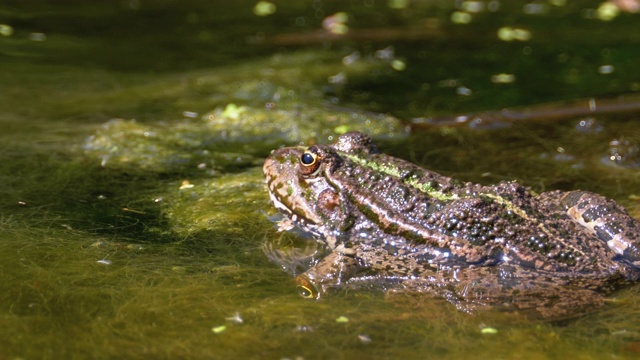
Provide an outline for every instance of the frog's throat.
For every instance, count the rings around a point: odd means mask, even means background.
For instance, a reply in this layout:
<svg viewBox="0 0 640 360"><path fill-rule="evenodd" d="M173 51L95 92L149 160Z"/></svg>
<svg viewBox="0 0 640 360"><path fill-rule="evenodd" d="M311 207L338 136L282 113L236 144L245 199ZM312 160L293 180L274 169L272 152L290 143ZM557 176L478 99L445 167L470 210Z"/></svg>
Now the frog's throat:
<svg viewBox="0 0 640 360"><path fill-rule="evenodd" d="M277 210L284 214L286 218L291 219L294 224L302 230L309 233L314 237L319 237L323 235L318 225L308 220L304 217L297 214L291 209L287 206L271 191L269 191L270 198L272 203Z"/></svg>

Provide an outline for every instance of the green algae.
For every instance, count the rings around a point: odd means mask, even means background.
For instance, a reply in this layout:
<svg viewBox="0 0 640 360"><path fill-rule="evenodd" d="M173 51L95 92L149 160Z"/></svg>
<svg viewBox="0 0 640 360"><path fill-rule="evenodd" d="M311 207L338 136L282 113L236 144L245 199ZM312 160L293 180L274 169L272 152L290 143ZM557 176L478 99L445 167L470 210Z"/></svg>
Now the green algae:
<svg viewBox="0 0 640 360"><path fill-rule="evenodd" d="M509 313L461 313L445 302L411 294L344 291L318 302L306 301L296 294L291 274L300 269L282 269L264 253L270 240L285 248L279 257L299 258L296 247L315 252L315 243L277 231L259 167L269 150L284 144L326 142L343 131L362 130L372 133L383 150L460 179L488 183L516 179L536 191L581 188L610 195L640 218L638 169L609 166L605 161L612 138L638 139L637 117L597 118L603 130L587 132L575 131L576 119L556 124L525 124L499 129L444 128L408 135L398 115L406 120L430 112L452 112L509 106L544 100L619 93L633 88L636 50L635 15L623 14L605 25L580 16L581 7L596 8L599 2L588 5L570 4L547 15L525 16L518 12L474 15L468 29L446 25L452 6L410 2L415 7L400 11L349 3L353 28L412 22L430 26L436 16L450 35L427 44L395 40L395 53L405 59L406 68L400 72L374 54L390 45L386 40L348 41L294 49L268 45L274 34L317 29L312 6L278 4L276 17L252 24L251 2L227 4L224 12L207 2L193 2L191 10L170 1L144 5L140 10L123 7L121 3L17 6L0 6L15 32L1 41L3 90L0 94L0 277L0 358L405 358L448 359L471 358L637 358L640 327L637 285L616 293L604 310L552 325ZM529 43L511 43L501 48L494 31L505 25L538 27ZM490 84L490 74L518 71L515 83ZM458 78L475 93L458 96L445 80ZM267 31L261 46L237 41ZM595 63L616 65L614 74L598 74ZM574 45L543 34L546 27L574 41ZM47 32L46 42L28 40L30 32ZM357 51L361 59L348 66L342 60ZM345 9L325 1L323 12ZM489 327L499 332L490 336L481 332ZM295 24L297 17L306 18L305 26ZM486 37L492 38L489 50L483 46ZM561 23L576 25L557 30ZM528 45L532 54L522 55Z"/></svg>

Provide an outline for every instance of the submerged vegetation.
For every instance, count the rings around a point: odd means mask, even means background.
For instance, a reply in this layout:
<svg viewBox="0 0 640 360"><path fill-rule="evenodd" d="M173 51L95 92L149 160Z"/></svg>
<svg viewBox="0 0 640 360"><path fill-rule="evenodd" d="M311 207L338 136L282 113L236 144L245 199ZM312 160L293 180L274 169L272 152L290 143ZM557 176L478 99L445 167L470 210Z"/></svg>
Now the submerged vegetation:
<svg viewBox="0 0 640 360"><path fill-rule="evenodd" d="M616 293L605 310L560 324L539 323L512 313L463 314L442 301L412 295L371 291L345 292L318 302L303 301L296 293L291 275L269 260L263 249L268 240L298 244L305 241L277 231L260 169L270 149L298 143L331 142L337 135L354 129L372 134L385 151L459 179L487 183L516 179L535 191L585 189L612 197L640 219L639 130L636 111L562 117L546 121L455 122L458 116L578 99L608 99L638 94L638 14L631 8L607 6L620 2L539 1L525 5L502 1L320 1L295 3L242 1L230 2L192 1L111 1L97 5L72 0L56 7L45 2L12 2L0 4L0 63L3 88L0 94L0 251L1 301L0 358L389 358L561 358L636 358L640 352L639 286Z"/></svg>

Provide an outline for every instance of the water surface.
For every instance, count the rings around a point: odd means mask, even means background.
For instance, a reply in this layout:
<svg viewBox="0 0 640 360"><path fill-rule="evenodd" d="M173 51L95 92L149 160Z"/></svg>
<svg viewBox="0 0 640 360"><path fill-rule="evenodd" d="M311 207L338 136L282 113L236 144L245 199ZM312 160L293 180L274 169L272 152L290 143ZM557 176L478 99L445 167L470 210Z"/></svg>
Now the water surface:
<svg viewBox="0 0 640 360"><path fill-rule="evenodd" d="M260 167L271 148L303 142L329 142L339 133L350 130L368 131L385 151L456 178L485 183L515 179L535 191L585 189L612 197L640 219L639 131L637 113L630 112L511 123L425 125L425 119L588 98L606 99L640 92L638 15L622 12L604 21L600 1L513 3L494 1L455 2L351 1L276 2L273 15L257 16L254 1L169 1L53 2L6 2L0 5L0 80L0 180L0 315L0 358L340 358L527 358L637 358L640 354L640 287L632 286L614 294L606 309L554 324L511 313L462 313L444 301L408 294L348 291L320 301L305 301L296 294L291 275L266 259L264 243L293 235L278 233L268 216L272 214ZM340 11L348 14L346 35L329 35L321 22Z"/></svg>

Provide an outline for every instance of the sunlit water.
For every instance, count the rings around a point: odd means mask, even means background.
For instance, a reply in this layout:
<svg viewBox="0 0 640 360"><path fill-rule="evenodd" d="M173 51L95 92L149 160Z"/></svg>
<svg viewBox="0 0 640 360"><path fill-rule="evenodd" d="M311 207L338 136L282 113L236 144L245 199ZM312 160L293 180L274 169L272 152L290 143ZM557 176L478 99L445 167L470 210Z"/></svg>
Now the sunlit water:
<svg viewBox="0 0 640 360"><path fill-rule="evenodd" d="M585 189L612 197L640 219L638 156L640 137L637 112L477 126L405 127L422 119L581 98L604 98L639 92L637 15L609 9L598 2L550 1L520 6L498 1L448 2L314 1L255 8L256 2L167 1L151 4L143 1L69 2L64 5L17 2L0 4L0 180L0 277L0 358L332 358L577 358L637 358L640 354L640 287L634 285L613 295L606 309L558 323L546 323L514 313L462 313L442 300L378 291L346 291L320 301L305 301L296 294L291 274L267 258L264 245L293 236L276 231L261 172L262 160L273 147L300 142L327 142L339 132L354 129L374 133L382 149L449 176L482 183L517 180L535 191Z"/></svg>

